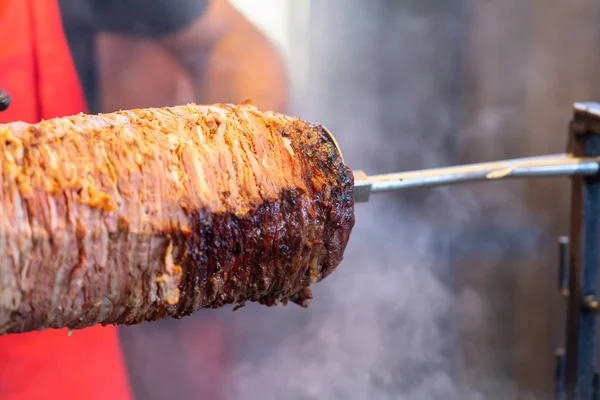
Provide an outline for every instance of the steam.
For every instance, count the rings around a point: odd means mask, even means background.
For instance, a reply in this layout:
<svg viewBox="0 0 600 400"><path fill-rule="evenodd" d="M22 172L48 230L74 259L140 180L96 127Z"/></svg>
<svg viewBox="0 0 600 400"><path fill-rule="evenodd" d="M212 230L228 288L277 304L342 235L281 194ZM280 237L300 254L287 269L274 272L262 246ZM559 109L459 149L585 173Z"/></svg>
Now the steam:
<svg viewBox="0 0 600 400"><path fill-rule="evenodd" d="M453 295L430 269L435 259L423 238L428 232L409 232L395 224L394 220L386 220L365 210L358 213L359 224L346 255L347 260L337 273L331 276L327 283L315 288L316 301L309 311L284 310L291 315L278 313L275 330L284 338L262 357L241 361L231 380L237 388L235 398L254 399L420 399L451 398L459 394L451 376L451 365L446 353L451 338L447 336L446 320L453 305ZM291 323L298 316L306 321L300 323ZM405 227L413 224L405 219Z"/></svg>
<svg viewBox="0 0 600 400"><path fill-rule="evenodd" d="M503 285L480 285L482 280L502 279L496 271L478 259L506 259L506 271L512 266L506 254L532 253L543 235L531 227L527 210L520 206L521 183L495 183L484 188L458 187L375 196L368 204L356 206L356 225L341 266L328 278L313 287L314 299L308 310L293 306L272 308L250 305L234 313L229 310L217 311L227 333L227 353L233 356L225 383L228 400L364 400L427 400L534 399L519 389L506 365L514 365L517 356L492 328L506 321L497 303L508 299ZM497 104L487 105L464 126L461 116L464 35L461 1L376 1L318 0L311 2L309 21L293 19L302 13L289 12L294 33L287 38L294 45L286 52L293 77L293 114L325 124L337 137L348 165L371 174L454 164L475 135L485 135L484 143L501 153L496 139L506 137L503 121L517 116L510 100L520 84L516 80L508 86L500 77L504 71L492 70L494 85L487 91L503 93ZM122 330L135 364L130 369L141 399L163 398L175 395L181 399L215 398L197 388L211 384L211 361L220 357L204 356L203 338L181 343L180 337L194 336L209 312L204 310L195 317ZM466 261L476 265L471 276L457 282ZM511 18L495 18L496 30ZM473 352L481 362L471 365L468 359ZM310 37L310 47L301 39ZM145 344L142 333L150 338Z"/></svg>
<svg viewBox="0 0 600 400"><path fill-rule="evenodd" d="M467 284L455 285L456 256L475 252L474 246L483 246L486 253L501 255L518 222L491 218L472 188L450 188L374 197L369 204L356 206L357 222L343 262L336 272L313 288L315 299L307 311L293 307L270 309L252 305L231 318L235 359L229 380L229 398L248 400L285 399L464 400L533 398L521 393L509 375L483 377L463 362L465 340L496 316L486 296ZM390 2L373 2L362 7L338 1L313 3L311 69L308 87L297 87L297 113L308 119L324 122L337 137L349 165L374 173L446 165L457 160L453 142L461 146L458 120L461 87L452 87L461 74L460 52L456 45L462 35L457 7L425 7L404 5L405 10L395 10ZM528 232L513 239L512 252L533 248L540 235ZM503 233L490 241L480 240L475 229L483 219ZM519 186L508 184L508 188L493 191L496 205L509 200L508 196L518 193ZM479 345L474 347L494 358L498 350ZM514 208L511 215L526 221L525 210ZM501 118L491 113L485 119Z"/></svg>
<svg viewBox="0 0 600 400"><path fill-rule="evenodd" d="M462 363L457 335L480 329L486 319L494 317L479 294L470 287L462 287L457 294L448 281L448 272L443 270L452 267L446 245L434 240L436 225L424 223L421 216L412 216L404 210L387 213L380 211L391 208L390 199L382 199L356 211L358 222L344 261L339 270L314 288L315 300L307 311L292 308L264 310L260 307L252 307L236 318L234 331L239 335L234 348L239 357L230 377L230 398L248 400L271 399L373 399L377 400L486 399L520 399L518 391L510 381L490 376L488 382L479 382L481 390L464 385L469 379L459 374L469 372ZM457 209L449 195L440 193L447 201L446 208ZM460 232L449 234L448 241L458 240Z"/></svg>

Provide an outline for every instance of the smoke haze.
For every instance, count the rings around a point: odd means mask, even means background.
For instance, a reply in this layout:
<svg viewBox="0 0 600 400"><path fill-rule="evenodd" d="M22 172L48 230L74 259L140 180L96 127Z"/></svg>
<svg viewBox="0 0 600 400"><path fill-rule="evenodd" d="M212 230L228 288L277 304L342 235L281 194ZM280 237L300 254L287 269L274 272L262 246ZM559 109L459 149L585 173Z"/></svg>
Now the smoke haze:
<svg viewBox="0 0 600 400"><path fill-rule="evenodd" d="M314 299L308 310L294 306L270 308L252 305L239 310L204 311L187 320L157 323L143 334L139 326L122 330L134 388L139 398L213 399L212 393L203 393L198 382L213 379L210 363L201 357L191 361L183 356L192 348L201 354L211 354L201 341L179 343L187 326L214 318L222 325L229 358L228 372L224 382L228 400L310 399L481 400L546 399L552 395L553 348L560 343L555 335L556 304L552 301L555 292L554 235L565 232L567 182L537 183L512 181L382 195L356 207L356 225L341 267L313 289ZM466 0L376 1L312 0L308 19L299 18L308 10L304 1L302 13L290 11L287 59L293 76L292 113L326 125L336 136L349 166L372 174L563 151L571 103L600 92L600 88L591 90L582 71L569 72L568 64L585 65L598 42L578 36L575 22L596 15L589 0L575 11L559 0L541 2L514 0L483 2ZM558 25L578 40L559 42ZM159 366L144 358L154 351ZM599 26L588 19L585 26Z"/></svg>
<svg viewBox="0 0 600 400"><path fill-rule="evenodd" d="M481 227L476 221L484 218L484 211L471 189L455 188L374 197L369 204L357 205L357 223L340 270L313 288L315 299L308 310L250 307L233 318L237 356L231 375L231 399L411 399L517 399L523 396L509 379L494 375L477 388L469 387L459 343L458 335L479 330L485 319L493 318L493 310L473 287L454 287L455 252L467 253L476 239L472 232ZM462 15L458 2L448 7L424 6L386 2L359 7L356 2L345 9L339 0L313 5L309 88L302 88L311 100L297 105L299 115L325 124L336 134L349 165L374 173L446 165L456 161L459 138L461 56L460 48ZM517 244L513 251L531 250L537 237L529 235L530 239ZM476 245L487 246L487 252L502 253L497 244L480 239ZM524 211L515 206L512 218L524 217Z"/></svg>

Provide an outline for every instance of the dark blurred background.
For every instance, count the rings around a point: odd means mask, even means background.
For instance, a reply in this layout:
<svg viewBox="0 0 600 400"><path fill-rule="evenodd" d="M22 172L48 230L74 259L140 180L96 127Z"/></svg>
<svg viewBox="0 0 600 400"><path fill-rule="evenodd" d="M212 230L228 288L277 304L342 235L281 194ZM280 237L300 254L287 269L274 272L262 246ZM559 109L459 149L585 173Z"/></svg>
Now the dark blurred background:
<svg viewBox="0 0 600 400"><path fill-rule="evenodd" d="M557 236L566 232L568 221L569 181L549 180L492 183L376 196L371 203L357 206L357 223L344 261L337 272L314 288L315 299L309 309L249 306L240 310L203 311L190 318L121 329L134 394L141 399L537 399L551 398L553 387L554 349L562 343L564 307L557 294ZM572 102L598 99L600 92L600 2L591 0L380 0L376 1L340 0L238 1L234 2L280 46L292 79L291 114L326 124L337 137L349 165L371 174L558 152L564 152ZM185 76L152 43L106 36L100 39L103 74L122 77L104 85L104 110L181 103L192 99ZM223 346L202 345L218 336ZM130 100L123 92L136 93Z"/></svg>

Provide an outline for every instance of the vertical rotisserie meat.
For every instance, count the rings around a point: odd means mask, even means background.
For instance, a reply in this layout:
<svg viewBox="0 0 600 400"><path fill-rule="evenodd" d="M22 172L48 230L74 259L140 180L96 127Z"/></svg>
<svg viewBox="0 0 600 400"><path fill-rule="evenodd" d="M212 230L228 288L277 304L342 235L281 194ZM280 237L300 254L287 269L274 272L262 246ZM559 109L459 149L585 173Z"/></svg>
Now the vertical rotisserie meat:
<svg viewBox="0 0 600 400"><path fill-rule="evenodd" d="M272 306L290 300L305 306L311 297L309 286L331 273L340 262L354 222L353 176L321 126L279 114L260 111L249 105L190 105L167 108L131 110L102 115L80 115L49 120L32 125L19 122L0 125L0 167L0 334L66 327L75 329L98 324L132 324L170 316L179 318L201 309L253 301Z"/></svg>

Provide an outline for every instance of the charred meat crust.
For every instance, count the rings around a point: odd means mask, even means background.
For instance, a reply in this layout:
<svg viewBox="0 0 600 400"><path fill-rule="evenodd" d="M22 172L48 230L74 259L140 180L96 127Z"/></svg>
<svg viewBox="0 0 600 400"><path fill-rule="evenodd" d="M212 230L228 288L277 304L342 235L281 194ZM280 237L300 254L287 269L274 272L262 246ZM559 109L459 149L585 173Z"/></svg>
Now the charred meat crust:
<svg viewBox="0 0 600 400"><path fill-rule="evenodd" d="M308 287L331 273L340 263L354 223L353 176L320 126L274 113L262 112L251 106L212 105L208 106L189 105L169 108L126 111L98 116L81 115L45 121L34 125L15 123L0 125L1 186L0 197L0 334L68 327L76 329L97 324L134 324L170 316L180 318L201 309L252 301L271 306L292 301L306 307L312 296Z"/></svg>

